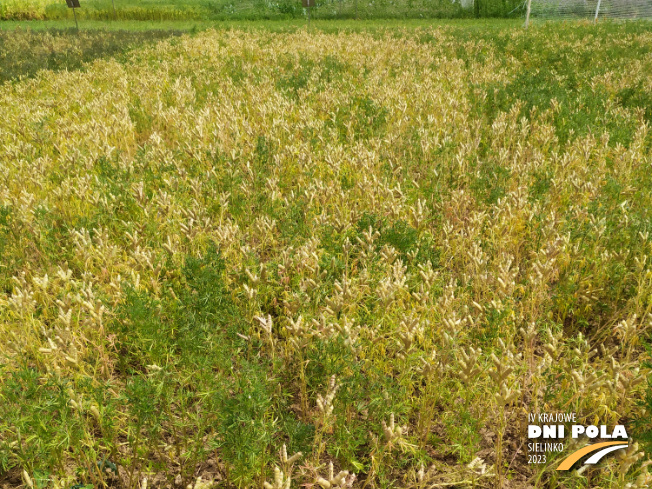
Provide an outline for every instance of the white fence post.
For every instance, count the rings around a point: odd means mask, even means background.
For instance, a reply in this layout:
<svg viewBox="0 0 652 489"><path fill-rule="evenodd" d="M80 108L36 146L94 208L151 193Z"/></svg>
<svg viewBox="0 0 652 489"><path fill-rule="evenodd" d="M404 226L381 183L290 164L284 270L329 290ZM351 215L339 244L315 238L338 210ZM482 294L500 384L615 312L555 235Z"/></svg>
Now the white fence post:
<svg viewBox="0 0 652 489"><path fill-rule="evenodd" d="M595 14L594 23L597 23L599 13L601 2L601 0L598 0L596 9Z"/></svg>

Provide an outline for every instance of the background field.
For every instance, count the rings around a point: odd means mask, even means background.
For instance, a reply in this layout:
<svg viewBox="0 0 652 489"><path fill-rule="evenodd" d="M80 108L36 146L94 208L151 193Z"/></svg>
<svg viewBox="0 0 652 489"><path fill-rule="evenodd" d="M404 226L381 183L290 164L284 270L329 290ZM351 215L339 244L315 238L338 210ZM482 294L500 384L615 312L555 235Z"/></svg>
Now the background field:
<svg viewBox="0 0 652 489"><path fill-rule="evenodd" d="M140 0L136 2L125 0L115 0L115 14L111 0L85 0L77 11L80 18L92 20L197 20L280 19L303 18L307 15L299 0L246 0L242 1L224 0ZM459 1L443 0L320 0L317 7L312 10L312 18L344 19L349 18L367 19L372 18L427 18L514 17L523 16L523 0L479 0L475 7L463 8ZM72 18L73 14L62 0L0 0L0 20L55 19Z"/></svg>
<svg viewBox="0 0 652 489"><path fill-rule="evenodd" d="M509 23L461 22L425 25L328 23L316 21L310 33L298 22L237 25L182 34L192 24L164 24L162 31L91 31L12 29L0 31L0 480L0 486L33 488L258 487L365 487L646 488L652 483L646 460L652 446L649 349L652 305L651 231L652 187L652 31L649 24L542 24L526 31ZM632 447L596 467L560 474L555 469L563 454L529 466L525 446L527 412L576 412L581 422L628 426Z"/></svg>

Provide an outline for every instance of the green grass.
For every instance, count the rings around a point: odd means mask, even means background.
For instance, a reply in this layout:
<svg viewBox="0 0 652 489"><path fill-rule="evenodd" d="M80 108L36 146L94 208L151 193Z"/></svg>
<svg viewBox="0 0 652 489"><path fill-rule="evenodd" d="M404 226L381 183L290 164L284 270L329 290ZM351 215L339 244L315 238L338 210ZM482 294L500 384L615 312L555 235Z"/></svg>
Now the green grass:
<svg viewBox="0 0 652 489"><path fill-rule="evenodd" d="M273 2L258 0L248 0L237 2L230 0L140 0L133 2L126 0L84 0L77 11L80 18L90 20L150 20L159 21L182 20L267 20L305 17L306 13L298 0L280 0ZM394 18L398 19L421 18L467 18L475 16L488 17L518 17L522 12L522 4L514 0L481 0L482 8L476 13L471 9L462 9L459 4L444 0L320 0L312 10L312 18L337 19L373 19ZM0 4L0 19L10 20L35 19L55 20L74 16L64 2L48 0L3 0Z"/></svg>
<svg viewBox="0 0 652 489"><path fill-rule="evenodd" d="M307 27L307 19L285 19L252 21L248 20L170 20L157 21L125 20L79 20L80 30L110 31L114 30L123 31L199 31L211 28L215 29L262 30L274 32L293 32ZM364 19L338 19L334 20L314 19L311 23L311 27L320 32L359 32L388 29L408 29L445 26L460 27L462 32L490 35L508 28L522 26L522 19ZM30 29L34 31L68 29L74 28L74 20L70 18L65 20L8 20L0 21L0 30Z"/></svg>

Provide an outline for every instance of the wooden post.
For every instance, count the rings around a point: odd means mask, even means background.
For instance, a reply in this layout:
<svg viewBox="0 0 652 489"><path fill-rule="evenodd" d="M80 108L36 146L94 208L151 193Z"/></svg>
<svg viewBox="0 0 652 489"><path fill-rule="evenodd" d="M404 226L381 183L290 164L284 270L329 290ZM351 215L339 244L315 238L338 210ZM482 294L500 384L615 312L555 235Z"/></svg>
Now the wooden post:
<svg viewBox="0 0 652 489"><path fill-rule="evenodd" d="M66 0L66 1L68 8L72 8L76 26L77 31L79 31L78 21L77 19L76 12L76 8L79 8L80 6L79 0Z"/></svg>
<svg viewBox="0 0 652 489"><path fill-rule="evenodd" d="M529 24L530 15L531 11L531 1L533 0L527 0L526 18L525 23L525 28L528 28Z"/></svg>
<svg viewBox="0 0 652 489"><path fill-rule="evenodd" d="M302 0L302 6L307 10L308 24L308 29L310 29L311 17L311 8L315 6L316 4L316 0Z"/></svg>

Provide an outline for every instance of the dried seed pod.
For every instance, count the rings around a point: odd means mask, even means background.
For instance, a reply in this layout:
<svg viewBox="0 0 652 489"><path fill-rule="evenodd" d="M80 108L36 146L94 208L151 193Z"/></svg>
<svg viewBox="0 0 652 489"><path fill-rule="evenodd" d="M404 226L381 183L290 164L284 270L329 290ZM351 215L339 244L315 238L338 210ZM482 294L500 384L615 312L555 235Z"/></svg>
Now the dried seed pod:
<svg viewBox="0 0 652 489"><path fill-rule="evenodd" d="M627 449L619 450L619 457L620 461L619 466L619 473L626 474L632 466L645 456L645 454L643 451L639 451L639 446L637 442L633 442Z"/></svg>
<svg viewBox="0 0 652 489"><path fill-rule="evenodd" d="M23 480L24 484L31 489L35 488L33 482L26 470L23 470L21 475Z"/></svg>
<svg viewBox="0 0 652 489"><path fill-rule="evenodd" d="M333 401L339 387L336 380L336 376L334 374L330 380L328 388L325 397L320 394L317 395L317 406L319 410L323 415L326 419L330 417L333 411Z"/></svg>
<svg viewBox="0 0 652 489"><path fill-rule="evenodd" d="M387 446L391 446L402 441L404 433L407 433L407 426L399 426L395 425L395 418L393 412L390 416L389 424L386 424L385 421L382 421L382 427Z"/></svg>
<svg viewBox="0 0 652 489"><path fill-rule="evenodd" d="M503 406L512 404L521 394L520 389L509 388L504 382L500 387L500 391L496 392L494 396L499 406Z"/></svg>
<svg viewBox="0 0 652 489"><path fill-rule="evenodd" d="M509 376L514 370L513 363L508 357L504 357L499 359L493 352L491 355L491 359L495 367L489 371L489 374L496 386L500 386L504 384Z"/></svg>
<svg viewBox="0 0 652 489"><path fill-rule="evenodd" d="M529 348L532 348L537 337L536 326L534 322L530 322L526 330L523 326L518 330L523 337L525 345Z"/></svg>
<svg viewBox="0 0 652 489"><path fill-rule="evenodd" d="M476 378L478 374L482 371L480 367L477 366L478 359L481 354L481 349L475 349L469 346L468 353L464 350L460 350L460 354L462 358L457 360L460 366L459 376L463 382L469 383Z"/></svg>
<svg viewBox="0 0 652 489"><path fill-rule="evenodd" d="M356 478L356 474L351 474L347 471L341 471L335 476L334 471L333 463L329 462L328 473L326 478L319 476L315 479L315 483L324 489L338 489L351 488Z"/></svg>
<svg viewBox="0 0 652 489"><path fill-rule="evenodd" d="M290 476L286 477L282 471L279 467L275 466L274 471L274 481L272 485L266 481L264 483L264 489L290 489L291 484L291 480Z"/></svg>
<svg viewBox="0 0 652 489"><path fill-rule="evenodd" d="M290 457L287 456L287 449L284 443L280 450L279 455L282 463L287 467L292 465L298 459L303 456L302 452L298 452L294 454Z"/></svg>
<svg viewBox="0 0 652 489"><path fill-rule="evenodd" d="M259 323L262 328L267 334L271 336L272 332L273 325L273 321L271 315L266 316L268 317L257 316L253 319L256 319Z"/></svg>

